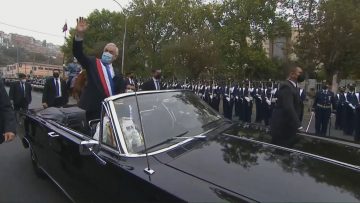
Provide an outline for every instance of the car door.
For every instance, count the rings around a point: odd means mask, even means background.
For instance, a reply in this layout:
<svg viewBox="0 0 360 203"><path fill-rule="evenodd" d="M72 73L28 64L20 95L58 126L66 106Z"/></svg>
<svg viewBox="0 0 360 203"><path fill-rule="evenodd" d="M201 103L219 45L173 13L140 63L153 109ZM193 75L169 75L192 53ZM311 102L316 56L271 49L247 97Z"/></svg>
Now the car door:
<svg viewBox="0 0 360 203"><path fill-rule="evenodd" d="M32 155L32 159L36 159L36 161L42 169L46 170L47 171L48 170L47 159L48 159L47 155L48 135L47 136L48 131L46 126L46 122L44 120L32 117L27 117L24 124L26 129L25 128L26 133L24 137L26 138L31 145L30 144L30 148Z"/></svg>
<svg viewBox="0 0 360 203"><path fill-rule="evenodd" d="M44 168L50 177L65 193L69 197L74 200L73 197L78 197L72 193L71 189L75 188L80 192L83 188L82 184L77 184L72 181L73 178L79 175L76 171L70 170L72 169L68 167L72 164L81 165L81 162L79 152L79 145L82 141L86 140L86 136L65 127L55 122L49 121L44 127L43 131L42 136L47 138L42 138L44 143L43 148L43 153L45 154L45 158L41 164L44 165Z"/></svg>
<svg viewBox="0 0 360 203"><path fill-rule="evenodd" d="M125 159L119 156L118 146L110 119L107 115L102 118L106 121L101 123L104 127L99 129L103 130L106 134L105 136L100 136L101 147L95 154L85 155L80 154L79 149L83 141L100 141L92 139L88 136L50 121L41 128L42 133L41 135L43 152L41 154L46 155L42 161L46 166L45 169L51 177L72 200L78 202L102 202L106 201L113 202L121 199L130 201L137 197L133 192L128 191L132 177L127 175L134 168L129 166Z"/></svg>

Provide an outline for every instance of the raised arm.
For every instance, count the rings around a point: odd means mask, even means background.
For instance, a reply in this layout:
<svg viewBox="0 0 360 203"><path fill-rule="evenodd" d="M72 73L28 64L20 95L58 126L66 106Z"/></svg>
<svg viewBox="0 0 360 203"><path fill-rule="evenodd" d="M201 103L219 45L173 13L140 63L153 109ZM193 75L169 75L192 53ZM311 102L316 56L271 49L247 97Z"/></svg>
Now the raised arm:
<svg viewBox="0 0 360 203"><path fill-rule="evenodd" d="M84 69L86 69L89 67L90 61L89 57L84 54L83 51L83 41L85 33L88 27L86 20L82 17L80 17L77 19L77 23L75 35L73 42L73 54L74 56L79 62Z"/></svg>

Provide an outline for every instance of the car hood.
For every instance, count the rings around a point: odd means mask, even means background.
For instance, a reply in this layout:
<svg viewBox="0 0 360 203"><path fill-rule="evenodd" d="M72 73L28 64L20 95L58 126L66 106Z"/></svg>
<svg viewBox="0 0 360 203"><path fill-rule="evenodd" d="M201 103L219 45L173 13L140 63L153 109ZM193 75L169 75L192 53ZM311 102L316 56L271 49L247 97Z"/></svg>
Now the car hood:
<svg viewBox="0 0 360 203"><path fill-rule="evenodd" d="M301 202L305 201L350 202L360 201L360 173L358 169L348 168L303 154L285 149L280 149L264 143L255 142L230 135L226 135L221 133L206 140L196 140L167 153L167 157L163 156L158 157L159 161L172 168L231 192L259 201L296 201Z"/></svg>

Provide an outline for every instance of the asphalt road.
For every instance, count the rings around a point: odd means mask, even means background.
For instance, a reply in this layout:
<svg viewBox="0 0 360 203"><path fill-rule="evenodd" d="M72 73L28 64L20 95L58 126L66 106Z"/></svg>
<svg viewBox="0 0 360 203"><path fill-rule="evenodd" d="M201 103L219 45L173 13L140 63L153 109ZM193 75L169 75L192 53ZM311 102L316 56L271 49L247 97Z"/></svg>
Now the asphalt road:
<svg viewBox="0 0 360 203"><path fill-rule="evenodd" d="M0 168L0 203L47 203L66 203L70 202L58 187L48 178L42 179L38 178L35 174L32 167L29 150L23 147L18 136L14 141L0 145L0 161L1 159ZM37 108L41 106L41 98L42 94L38 92L32 92L33 101L29 108Z"/></svg>

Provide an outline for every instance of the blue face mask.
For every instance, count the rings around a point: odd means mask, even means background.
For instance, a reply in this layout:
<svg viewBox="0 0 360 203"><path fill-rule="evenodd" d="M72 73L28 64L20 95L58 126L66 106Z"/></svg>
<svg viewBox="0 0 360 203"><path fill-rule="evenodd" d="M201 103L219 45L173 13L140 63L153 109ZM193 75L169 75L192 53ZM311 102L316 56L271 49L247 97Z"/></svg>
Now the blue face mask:
<svg viewBox="0 0 360 203"><path fill-rule="evenodd" d="M113 61L112 60L113 55L111 53L107 52L103 52L101 60L104 64L109 64Z"/></svg>

